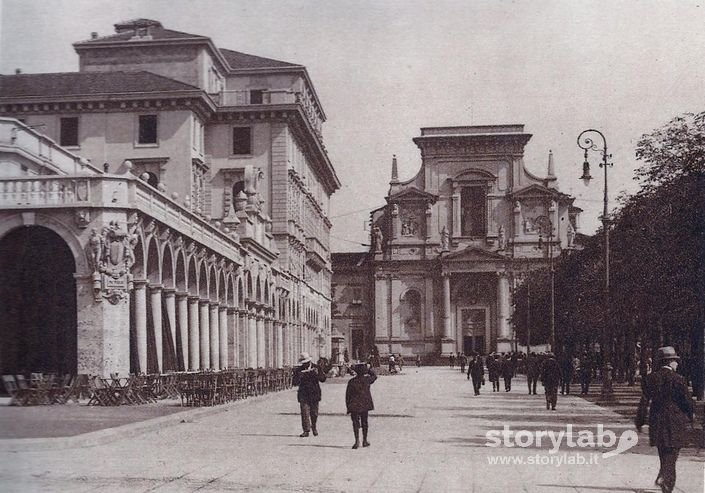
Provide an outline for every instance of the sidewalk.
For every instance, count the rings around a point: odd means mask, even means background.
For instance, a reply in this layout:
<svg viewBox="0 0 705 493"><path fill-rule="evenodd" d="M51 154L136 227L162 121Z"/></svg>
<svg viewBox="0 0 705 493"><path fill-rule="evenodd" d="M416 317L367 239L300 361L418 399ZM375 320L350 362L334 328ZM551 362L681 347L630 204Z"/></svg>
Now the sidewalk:
<svg viewBox="0 0 705 493"><path fill-rule="evenodd" d="M0 491L132 492L251 491L276 492L490 492L582 492L586 493L656 491L653 483L659 465L655 450L649 447L645 433L640 435L638 445L620 456L597 459L597 465L528 465L529 457L549 457L550 443L526 448L489 448L485 433L508 425L514 430L566 430L567 424L574 424L573 435L601 424L618 434L632 428L630 420L576 396L559 397L558 411L546 411L543 395L527 396L525 379L516 379L512 392L491 393L486 384L480 397L472 396L471 385L459 371L440 367L406 367L402 375L380 377L373 387L376 409L370 416L370 448L351 450L353 437L344 406L345 384L324 383L318 437L299 438L300 426L295 390L270 394L257 401L235 403L219 412L97 446L41 451L0 452ZM702 492L704 454L689 449L677 463L679 492ZM524 464L490 464L490 459L500 457L518 458ZM563 442L557 455L568 457L579 454Z"/></svg>

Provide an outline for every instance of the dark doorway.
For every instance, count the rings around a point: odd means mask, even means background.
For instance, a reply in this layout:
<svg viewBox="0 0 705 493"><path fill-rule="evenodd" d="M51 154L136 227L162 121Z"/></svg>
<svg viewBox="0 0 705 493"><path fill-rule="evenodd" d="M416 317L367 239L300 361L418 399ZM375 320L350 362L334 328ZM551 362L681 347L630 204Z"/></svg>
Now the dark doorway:
<svg viewBox="0 0 705 493"><path fill-rule="evenodd" d="M463 337L463 349L464 353L468 355L474 352L480 354L484 354L485 342L484 336L467 336L467 335Z"/></svg>
<svg viewBox="0 0 705 493"><path fill-rule="evenodd" d="M68 246L60 236L45 227L32 226L17 229L7 234L0 242L0 339L0 366L3 374L12 374L32 372L52 372L63 374L77 372L77 332L75 270L74 258Z"/></svg>
<svg viewBox="0 0 705 493"><path fill-rule="evenodd" d="M364 360L367 358L367 354L365 354L364 339L364 334L362 329L352 329L352 333L351 350L352 350L351 357L357 360Z"/></svg>

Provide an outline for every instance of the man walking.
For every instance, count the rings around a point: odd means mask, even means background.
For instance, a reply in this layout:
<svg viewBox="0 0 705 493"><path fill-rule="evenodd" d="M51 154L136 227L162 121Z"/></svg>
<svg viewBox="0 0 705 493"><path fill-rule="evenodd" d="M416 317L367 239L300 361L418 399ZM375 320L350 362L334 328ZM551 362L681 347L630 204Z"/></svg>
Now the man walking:
<svg viewBox="0 0 705 493"><path fill-rule="evenodd" d="M317 423L319 403L321 399L322 394L319 382L324 382L326 379L326 375L318 366L314 365L311 358L308 353L304 352L299 357L299 366L294 369L294 373L292 379L292 384L298 387L297 398L300 405L301 419L303 431L299 437L308 437L311 430L314 436L318 436Z"/></svg>
<svg viewBox="0 0 705 493"><path fill-rule="evenodd" d="M472 383L475 397L476 396L480 395L480 388L484 379L484 368L482 358L478 355L472 354L469 361L468 365L467 378L472 379Z"/></svg>
<svg viewBox="0 0 705 493"><path fill-rule="evenodd" d="M546 400L546 409L556 410L558 388L561 376L561 372L560 367L553 354L550 351L546 356L541 368L541 380L544 387Z"/></svg>
<svg viewBox="0 0 705 493"><path fill-rule="evenodd" d="M559 360L559 365L561 369L561 395L570 395L570 387L573 376L573 364L570 357L565 351L561 356Z"/></svg>
<svg viewBox="0 0 705 493"><path fill-rule="evenodd" d="M540 364L538 357L535 353L531 352L527 357L526 363L527 367L527 379L529 395L536 395L536 388L539 377L541 371Z"/></svg>
<svg viewBox="0 0 705 493"><path fill-rule="evenodd" d="M586 351L580 361L579 373L581 386L581 395L586 395L588 394L591 381L592 377L592 362L587 352Z"/></svg>
<svg viewBox="0 0 705 493"><path fill-rule="evenodd" d="M506 354L502 361L501 366L501 374L504 380L505 392L511 392L511 383L514 373L514 365L510 356Z"/></svg>
<svg viewBox="0 0 705 493"><path fill-rule="evenodd" d="M673 347L667 346L658 349L657 363L659 367L647 376L637 414L635 423L638 430L646 423L647 408L650 445L657 447L660 461L660 469L655 482L663 492L672 493L676 480L676 463L680 449L687 445L688 423L693 421L693 405L685 379L676 372L680 359Z"/></svg>

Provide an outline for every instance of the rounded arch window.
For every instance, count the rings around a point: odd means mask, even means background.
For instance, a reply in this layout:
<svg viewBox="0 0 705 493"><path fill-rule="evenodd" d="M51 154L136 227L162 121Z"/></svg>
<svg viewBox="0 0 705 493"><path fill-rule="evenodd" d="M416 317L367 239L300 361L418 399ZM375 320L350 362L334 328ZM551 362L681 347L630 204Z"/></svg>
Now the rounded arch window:
<svg viewBox="0 0 705 493"><path fill-rule="evenodd" d="M422 316L422 298L420 292L414 289L408 289L402 296L400 300L400 314L402 330L408 334L416 334L421 330Z"/></svg>

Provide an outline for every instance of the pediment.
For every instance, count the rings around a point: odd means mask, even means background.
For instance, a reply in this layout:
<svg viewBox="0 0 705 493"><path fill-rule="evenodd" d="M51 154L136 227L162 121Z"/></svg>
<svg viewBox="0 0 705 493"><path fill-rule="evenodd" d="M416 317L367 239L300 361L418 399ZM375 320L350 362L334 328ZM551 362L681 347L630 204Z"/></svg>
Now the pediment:
<svg viewBox="0 0 705 493"><path fill-rule="evenodd" d="M563 195L559 192L553 189L548 188L538 184L533 184L522 189L513 192L512 197L516 199L521 198L534 198L538 197L553 198L557 198Z"/></svg>
<svg viewBox="0 0 705 493"><path fill-rule="evenodd" d="M489 261L506 260L506 257L496 253L475 247L470 246L461 250L451 253L442 259L446 261L457 261L470 262L474 261L478 262L485 261Z"/></svg>
<svg viewBox="0 0 705 493"><path fill-rule="evenodd" d="M426 192L415 187L410 187L394 193L387 197L388 202L419 201L435 203L438 197L436 195Z"/></svg>

